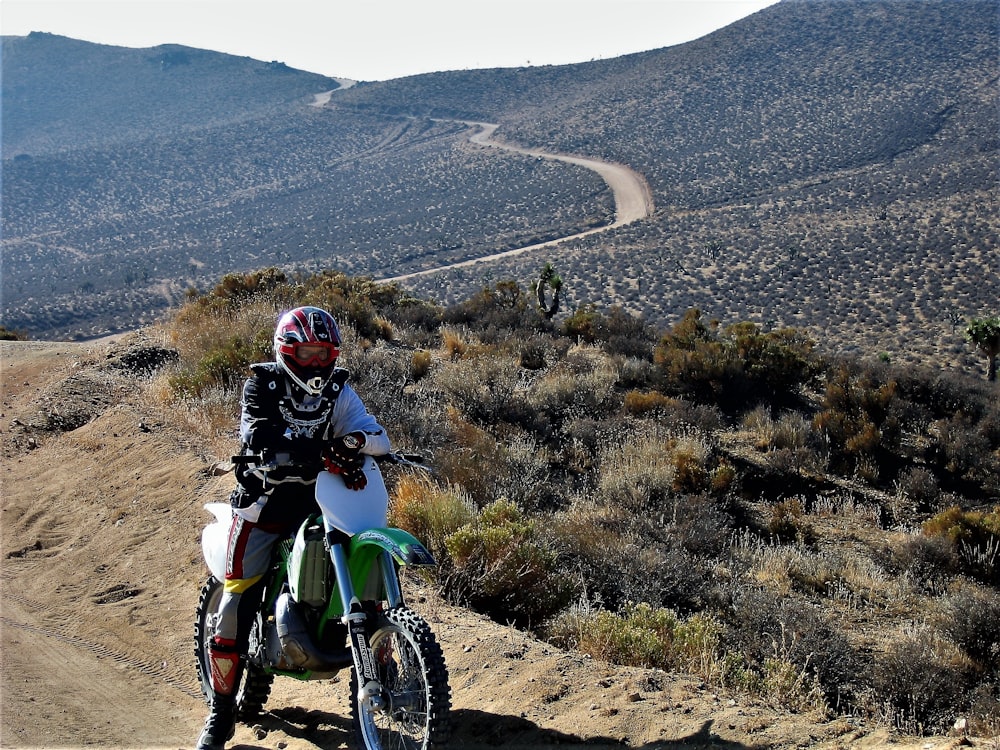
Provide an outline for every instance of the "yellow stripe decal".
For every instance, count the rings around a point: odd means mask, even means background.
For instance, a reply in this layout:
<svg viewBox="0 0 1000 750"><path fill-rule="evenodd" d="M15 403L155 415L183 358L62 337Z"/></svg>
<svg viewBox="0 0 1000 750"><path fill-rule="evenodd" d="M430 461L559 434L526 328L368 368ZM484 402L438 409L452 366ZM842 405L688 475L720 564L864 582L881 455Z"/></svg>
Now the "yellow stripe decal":
<svg viewBox="0 0 1000 750"><path fill-rule="evenodd" d="M227 579L224 584L224 591L227 593L235 593L240 594L244 592L263 577L262 575L246 579Z"/></svg>

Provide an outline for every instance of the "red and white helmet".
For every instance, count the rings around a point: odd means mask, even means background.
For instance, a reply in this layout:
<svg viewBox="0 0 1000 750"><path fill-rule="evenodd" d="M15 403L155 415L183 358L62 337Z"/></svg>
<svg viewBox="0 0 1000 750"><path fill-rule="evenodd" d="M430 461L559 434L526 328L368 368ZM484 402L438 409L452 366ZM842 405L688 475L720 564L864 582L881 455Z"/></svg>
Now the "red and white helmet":
<svg viewBox="0 0 1000 750"><path fill-rule="evenodd" d="M340 352L341 338L339 328L331 315L320 308L305 306L284 313L278 321L273 340L275 359L278 364L295 384L311 395L319 395L331 378Z"/></svg>

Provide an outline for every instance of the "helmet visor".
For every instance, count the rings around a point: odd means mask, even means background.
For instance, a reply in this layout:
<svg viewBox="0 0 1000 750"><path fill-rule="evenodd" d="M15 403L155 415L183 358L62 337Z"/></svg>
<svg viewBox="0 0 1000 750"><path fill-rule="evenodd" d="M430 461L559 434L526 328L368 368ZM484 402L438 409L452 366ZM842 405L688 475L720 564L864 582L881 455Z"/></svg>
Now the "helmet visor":
<svg viewBox="0 0 1000 750"><path fill-rule="evenodd" d="M318 365L322 366L331 364L336 360L340 352L336 346L327 342L292 342L281 347L285 354L290 354L296 363L302 366Z"/></svg>

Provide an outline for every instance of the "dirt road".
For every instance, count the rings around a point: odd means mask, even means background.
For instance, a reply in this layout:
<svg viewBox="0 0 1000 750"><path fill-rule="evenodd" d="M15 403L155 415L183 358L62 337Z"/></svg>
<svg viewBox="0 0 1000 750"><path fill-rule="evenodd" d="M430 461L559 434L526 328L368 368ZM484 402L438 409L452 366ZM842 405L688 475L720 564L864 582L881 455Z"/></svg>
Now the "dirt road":
<svg viewBox="0 0 1000 750"><path fill-rule="evenodd" d="M490 123L468 122L469 126L479 128L469 141L483 146L501 149L535 157L574 164L597 172L607 183L615 198L615 219L612 223L561 238L416 272L380 279L383 282L396 282L456 268L460 268L517 255L610 230L644 218L654 209L651 190L642 175L623 165L583 157L551 153L538 149L530 149L503 143L492 138L499 125Z"/></svg>

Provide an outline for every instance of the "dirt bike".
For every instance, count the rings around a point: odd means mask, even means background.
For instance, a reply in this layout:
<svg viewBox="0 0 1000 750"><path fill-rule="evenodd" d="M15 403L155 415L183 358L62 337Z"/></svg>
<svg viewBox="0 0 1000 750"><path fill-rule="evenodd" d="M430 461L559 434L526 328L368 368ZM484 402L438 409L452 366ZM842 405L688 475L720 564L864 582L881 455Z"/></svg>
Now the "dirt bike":
<svg viewBox="0 0 1000 750"><path fill-rule="evenodd" d="M377 462L366 456L364 471L368 480L364 490L348 490L340 476L319 469L315 489L318 511L301 524L296 534L277 543L251 634L244 672L236 693L237 717L245 721L262 711L276 675L303 680L330 679L343 669L351 668L351 715L356 743L367 750L407 749L422 750L446 742L449 729L450 691L444 655L429 625L405 605L397 568L435 565L430 554L417 539L404 530L387 527L388 492ZM210 503L205 506L217 519L203 530L201 547L211 574L201 590L196 615L195 638L198 675L206 700L212 695L208 652L222 595L232 508L226 503ZM272 462L262 466L260 457L233 456L233 464L256 464L256 471L266 472L287 464ZM392 453L377 460L425 469L419 458Z"/></svg>

